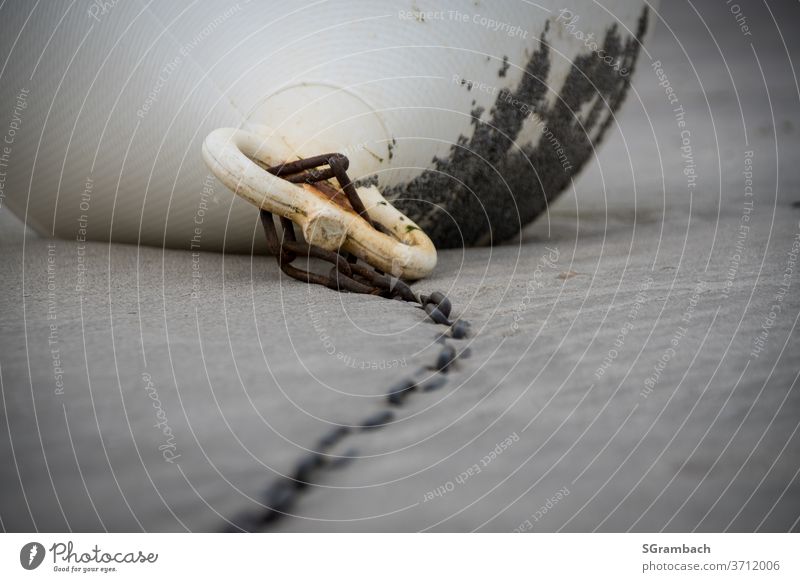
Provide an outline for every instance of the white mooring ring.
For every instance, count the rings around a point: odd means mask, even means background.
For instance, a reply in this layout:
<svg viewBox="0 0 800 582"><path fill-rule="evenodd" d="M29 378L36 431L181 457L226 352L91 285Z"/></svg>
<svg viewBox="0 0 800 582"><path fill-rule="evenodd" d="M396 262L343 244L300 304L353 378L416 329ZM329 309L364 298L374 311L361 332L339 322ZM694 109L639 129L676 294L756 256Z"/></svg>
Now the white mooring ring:
<svg viewBox="0 0 800 582"><path fill-rule="evenodd" d="M235 128L220 128L210 133L205 139L202 152L204 160L214 175L235 193L259 208L289 219L298 226L309 244L333 251L347 251L383 272L408 280L420 279L430 274L435 267L437 258L435 246L421 228L391 205L374 186L356 188L357 192L372 220L387 229L393 236L375 230L368 222L353 211L336 204L311 184L296 184L269 173L252 160L256 159L270 167L299 159L273 132L270 137Z"/></svg>

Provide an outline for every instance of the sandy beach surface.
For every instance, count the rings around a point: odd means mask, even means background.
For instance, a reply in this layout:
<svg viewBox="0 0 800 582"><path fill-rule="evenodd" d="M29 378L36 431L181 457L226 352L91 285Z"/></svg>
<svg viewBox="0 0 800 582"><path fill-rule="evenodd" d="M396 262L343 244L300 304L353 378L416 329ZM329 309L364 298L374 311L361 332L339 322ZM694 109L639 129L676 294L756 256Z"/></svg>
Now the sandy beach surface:
<svg viewBox="0 0 800 582"><path fill-rule="evenodd" d="M800 96L788 57L798 60L798 41L778 35L769 14L752 12L753 38L743 36L729 12L705 2L697 10L668 6L649 43L619 121L577 182L516 240L492 247L440 252L436 274L413 287L447 292L457 315L473 324L468 339L450 342L469 351L452 366L439 390L412 392L401 407L387 406L386 391L436 361L440 329L409 303L333 292L284 278L271 258L53 240L34 235L4 208L0 213L0 376L2 392L0 423L0 525L7 531L215 531L240 526L273 531L797 531L800 512L800 415L797 252L800 241L800 174L797 169ZM353 427L389 408L394 414L387 427L353 430L335 446L311 485L295 491L282 519L259 524L257 518L276 497L274 485L314 451L320 438L339 426ZM652 62L660 61L680 103L670 103ZM689 179L682 130L688 129L696 186Z"/></svg>

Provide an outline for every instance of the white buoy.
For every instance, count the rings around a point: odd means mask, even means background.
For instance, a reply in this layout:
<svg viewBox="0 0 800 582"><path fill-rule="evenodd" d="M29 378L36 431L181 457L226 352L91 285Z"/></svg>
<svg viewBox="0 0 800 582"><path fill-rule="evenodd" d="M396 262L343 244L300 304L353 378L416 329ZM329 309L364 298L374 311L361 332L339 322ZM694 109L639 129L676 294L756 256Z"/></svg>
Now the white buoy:
<svg viewBox="0 0 800 582"><path fill-rule="evenodd" d="M298 157L338 151L350 158L350 177L373 185L428 232L437 245L480 244L508 236L533 219L583 165L625 93L649 16L644 1L562 2L400 2L386 0L222 3L203 0L194 3L146 2L39 3L34 9L23 3L4 9L4 29L21 32L2 39L8 57L0 89L9 124L2 156L2 202L41 234L205 250L248 251L263 247L256 208L237 198L211 175L201 156L202 142L214 129L271 127Z"/></svg>

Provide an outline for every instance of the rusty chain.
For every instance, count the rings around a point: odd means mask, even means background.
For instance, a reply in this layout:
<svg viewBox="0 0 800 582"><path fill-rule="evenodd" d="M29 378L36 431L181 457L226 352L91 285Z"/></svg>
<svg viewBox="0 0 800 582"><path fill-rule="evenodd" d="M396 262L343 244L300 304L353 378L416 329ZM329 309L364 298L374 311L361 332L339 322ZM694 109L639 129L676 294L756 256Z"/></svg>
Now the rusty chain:
<svg viewBox="0 0 800 582"><path fill-rule="evenodd" d="M403 280L386 274L368 265L360 263L353 255L330 251L297 240L292 222L287 218L279 217L284 237L279 238L273 214L261 209L260 216L266 237L268 250L274 255L282 271L289 276L304 282L322 285L334 290L396 298L420 305L434 322L446 325L456 325L449 318L451 308L449 300L443 293L435 292L428 296L418 295ZM349 166L348 157L337 153L329 153L264 168L267 172L293 183L315 184L318 189L331 198L332 202L345 206L345 202L375 229L385 232L378 224L372 221L346 171ZM333 265L327 275L301 269L291 264L299 257L318 259ZM327 181L334 177L339 185L339 190L332 187Z"/></svg>
<svg viewBox="0 0 800 582"><path fill-rule="evenodd" d="M321 285L337 291L369 294L416 303L433 323L447 327L449 334L441 333L436 340L443 345L434 362L390 387L386 393L386 408L370 415L355 426L338 425L319 440L315 450L298 461L290 475L282 477L271 483L265 492L260 510L239 515L227 523L226 532L259 531L289 513L302 491L318 482L323 472L338 469L358 454L352 447L342 455L334 456L328 452L353 432L375 430L390 424L395 418L394 410L403 405L412 392L431 392L444 386L451 368L459 358L469 357L469 347L459 350L447 340L464 340L469 334L470 324L462 319L451 320L452 304L445 294L437 291L427 295L416 294L404 281L381 272L370 266L358 263L356 257L322 249L297 240L292 223L288 218L279 218L284 236L279 238L273 214L261 209L261 219L270 252L275 255L281 270L289 276L298 280ZM265 168L268 172L292 182L314 184L336 203L344 204L342 193L352 209L376 228L381 228L371 220L346 172L350 162L344 155L334 153L312 157ZM291 263L300 257L319 259L333 265L326 276L295 267ZM326 182L335 177L341 189L337 190Z"/></svg>

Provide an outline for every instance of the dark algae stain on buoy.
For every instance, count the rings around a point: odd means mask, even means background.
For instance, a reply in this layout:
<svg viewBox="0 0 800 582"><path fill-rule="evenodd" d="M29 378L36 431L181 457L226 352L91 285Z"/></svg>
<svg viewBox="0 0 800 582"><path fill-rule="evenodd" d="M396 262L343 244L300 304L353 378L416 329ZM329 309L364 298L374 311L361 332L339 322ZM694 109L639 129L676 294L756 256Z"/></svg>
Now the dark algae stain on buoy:
<svg viewBox="0 0 800 582"><path fill-rule="evenodd" d="M403 212L416 220L439 248L447 248L496 243L512 237L525 225L545 210L548 202L561 192L589 159L613 120L613 115L625 98L648 21L648 11L646 6L639 19L635 35L623 39L616 24L607 29L602 45L603 54L620 63L613 68L594 51L576 57L553 105L547 106L547 81L552 59L562 57L551 53L547 40L550 24L546 24L537 49L526 64L522 78L515 90L500 90L487 120L480 120L485 110L477 106L471 112L474 131L471 137L460 136L446 158L433 158L434 167L406 183L386 189L385 196ZM537 144L518 147L513 145L531 112L536 112L542 133ZM584 120L577 117L591 103ZM505 61L501 76L506 72Z"/></svg>
<svg viewBox="0 0 800 582"><path fill-rule="evenodd" d="M510 65L509 61L508 56L504 56L503 59L501 68L498 72L498 76L502 78L505 77Z"/></svg>

